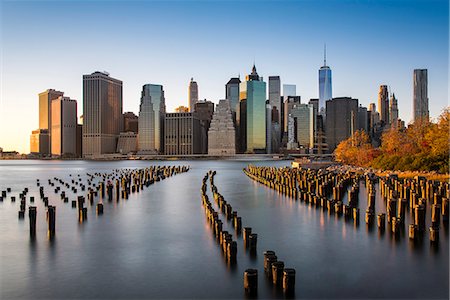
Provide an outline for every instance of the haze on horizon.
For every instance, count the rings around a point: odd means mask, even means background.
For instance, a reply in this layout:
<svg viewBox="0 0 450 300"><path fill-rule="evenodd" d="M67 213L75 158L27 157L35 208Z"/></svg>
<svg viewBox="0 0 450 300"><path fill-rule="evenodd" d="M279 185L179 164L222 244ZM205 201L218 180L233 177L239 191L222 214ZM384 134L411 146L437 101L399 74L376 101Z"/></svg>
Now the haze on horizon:
<svg viewBox="0 0 450 300"><path fill-rule="evenodd" d="M413 68L428 68L428 84L430 116L435 119L448 104L449 2L444 0L420 1L246 1L194 1L60 1L0 1L1 23L0 148L29 153L29 136L38 126L38 93L53 88L78 101L78 114L82 115L82 75L97 71L108 71L113 77L123 81L124 111L138 112L142 85L149 83L162 84L165 91L167 110L172 111L181 104L187 106L188 83L191 77L198 82L200 99L207 99L216 103L225 96L225 84L230 78L240 75L242 79L249 73L254 61L260 75L267 81L269 76L280 75L282 84L296 84L303 103L318 97L318 70L323 63L323 44L327 43L327 63L333 71L333 97L348 96L358 99L364 107L377 100L378 87L386 83L398 98L400 117L408 124L412 119Z"/></svg>

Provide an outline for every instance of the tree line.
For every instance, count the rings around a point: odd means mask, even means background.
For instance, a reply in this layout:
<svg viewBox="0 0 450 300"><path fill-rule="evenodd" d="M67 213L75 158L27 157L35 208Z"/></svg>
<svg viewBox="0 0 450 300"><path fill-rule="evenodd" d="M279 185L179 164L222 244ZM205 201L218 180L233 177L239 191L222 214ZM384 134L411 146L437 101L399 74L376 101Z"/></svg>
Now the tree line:
<svg viewBox="0 0 450 300"><path fill-rule="evenodd" d="M384 131L381 138L381 146L377 148L373 147L369 137L365 131L357 131L349 138L341 142L337 147L334 153L337 161L342 163L364 167L369 167L386 170L411 171L434 171L445 174L449 174L449 150L450 142L449 138L450 126L450 107L446 107L443 111L435 123L424 119L415 122L403 129L392 127Z"/></svg>

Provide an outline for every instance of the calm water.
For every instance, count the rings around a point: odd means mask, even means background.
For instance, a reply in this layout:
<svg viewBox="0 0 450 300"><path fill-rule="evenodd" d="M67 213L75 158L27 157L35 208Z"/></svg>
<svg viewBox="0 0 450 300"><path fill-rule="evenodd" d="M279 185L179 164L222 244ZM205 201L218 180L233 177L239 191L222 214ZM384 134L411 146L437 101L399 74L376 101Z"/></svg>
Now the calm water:
<svg viewBox="0 0 450 300"><path fill-rule="evenodd" d="M296 269L296 298L449 298L449 250L448 227L441 226L439 247L430 247L427 237L422 244L414 246L407 238L407 227L398 241L387 231L381 235L376 228L369 232L364 222L365 190L361 184L360 199L361 222L359 226L301 202L296 202L279 195L274 191L247 178L242 171L249 161L219 161L155 162L133 161L110 162L56 161L0 161L0 191L10 187L16 198L25 186L30 188L28 196L35 196L38 209L37 236L34 242L30 241L29 232L28 211L25 220L19 220L17 216L21 200L12 203L9 197L0 204L0 298L128 298L243 298L243 271L248 268L256 268L259 272L259 298L283 297L263 276L263 251L274 250L285 265ZM76 196L68 192L70 203L64 203L47 186L47 179L57 177L69 182L69 175L104 172L119 168L142 168L151 165L191 165L190 171L154 184L140 193L130 195L129 199L105 203L104 215L98 217L88 204L88 221L83 223L78 222L77 210L71 208L70 202ZM238 237L238 255L236 268L229 268L206 220L200 197L201 179L209 169L216 170L215 185L242 218L243 226L250 226L258 235L258 254L254 260L243 249L242 238ZM47 240L44 205L39 196L36 178L40 178L50 198L49 203L56 206L56 238L52 241ZM285 161L265 161L252 164L282 166L290 164ZM386 211L377 189L377 213ZM427 223L430 217L427 209Z"/></svg>

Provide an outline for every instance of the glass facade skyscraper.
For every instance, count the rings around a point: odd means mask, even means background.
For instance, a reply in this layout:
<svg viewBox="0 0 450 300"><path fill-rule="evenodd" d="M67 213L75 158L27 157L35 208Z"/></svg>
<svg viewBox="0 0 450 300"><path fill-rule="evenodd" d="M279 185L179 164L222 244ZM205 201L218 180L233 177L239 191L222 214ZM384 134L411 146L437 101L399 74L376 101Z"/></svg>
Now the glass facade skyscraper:
<svg viewBox="0 0 450 300"><path fill-rule="evenodd" d="M325 114L325 111L326 101L332 99L332 72L329 66L326 65L326 50L325 48L324 57L324 64L319 70L319 113L321 114Z"/></svg>
<svg viewBox="0 0 450 300"><path fill-rule="evenodd" d="M246 82L241 83L241 100L243 96L242 92L245 91L246 103L246 139L247 143L246 152L250 153L261 152L266 152L266 142L266 83L258 76L255 65L253 66L252 73L246 77Z"/></svg>
<svg viewBox="0 0 450 300"><path fill-rule="evenodd" d="M231 109L234 112L239 111L238 107L239 103L240 85L241 82L239 78L231 78L226 85L226 92L225 99L229 100Z"/></svg>
<svg viewBox="0 0 450 300"><path fill-rule="evenodd" d="M165 111L165 102L163 86L154 84L147 84L143 86L141 94L141 99L139 115L139 122L138 129L139 133L138 142L140 152L157 154L162 152L162 127Z"/></svg>

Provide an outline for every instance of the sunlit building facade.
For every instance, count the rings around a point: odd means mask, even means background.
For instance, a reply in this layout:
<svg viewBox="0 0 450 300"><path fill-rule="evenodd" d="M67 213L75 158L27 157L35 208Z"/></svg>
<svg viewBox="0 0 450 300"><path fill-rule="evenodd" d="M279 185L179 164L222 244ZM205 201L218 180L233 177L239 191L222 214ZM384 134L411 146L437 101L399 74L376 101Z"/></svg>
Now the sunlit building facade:
<svg viewBox="0 0 450 300"><path fill-rule="evenodd" d="M97 71L89 75L83 75L83 157L89 157L100 156L103 154L108 154L115 153L117 144L117 139L123 127L122 102L122 81L113 78L107 73Z"/></svg>
<svg viewBox="0 0 450 300"><path fill-rule="evenodd" d="M76 138L77 126L77 102L67 97L61 96L51 102L52 118L51 122L52 126L51 143L51 155L61 156L65 155L76 156L77 149L76 151L77 142Z"/></svg>
<svg viewBox="0 0 450 300"><path fill-rule="evenodd" d="M378 96L378 109L380 116L380 121L383 122L383 125L388 125L390 120L389 113L389 100L388 89L387 85L381 85L379 89Z"/></svg>
<svg viewBox="0 0 450 300"><path fill-rule="evenodd" d="M64 95L64 92L53 90L55 89L47 89L47 90L39 94L39 129L44 129L48 130L49 137L51 134L51 126L52 128L51 119L51 112L52 114L51 106L51 102L59 97ZM51 140L49 140L48 147L47 153L51 153Z"/></svg>
<svg viewBox="0 0 450 300"><path fill-rule="evenodd" d="M141 100L139 114L138 138L139 152L143 152L153 154L162 153L163 149L163 126L165 110L165 102L163 86L154 84L147 84L143 86L141 94Z"/></svg>
<svg viewBox="0 0 450 300"><path fill-rule="evenodd" d="M260 153L266 151L266 90L266 84L257 73L255 65L253 66L252 73L247 76L245 82L241 83L240 90L242 100L243 96L246 100L246 152L251 153Z"/></svg>

